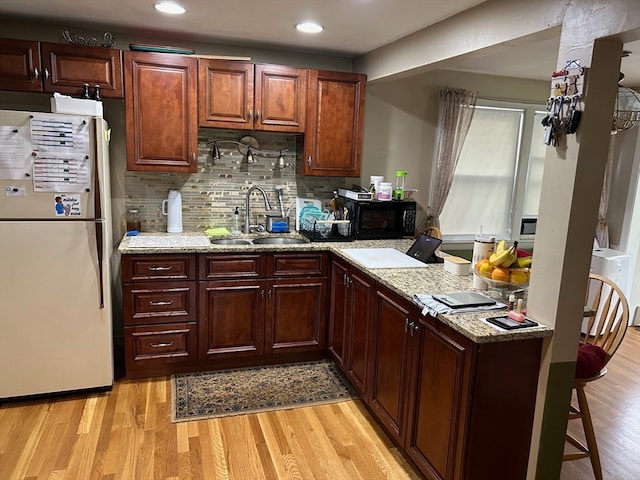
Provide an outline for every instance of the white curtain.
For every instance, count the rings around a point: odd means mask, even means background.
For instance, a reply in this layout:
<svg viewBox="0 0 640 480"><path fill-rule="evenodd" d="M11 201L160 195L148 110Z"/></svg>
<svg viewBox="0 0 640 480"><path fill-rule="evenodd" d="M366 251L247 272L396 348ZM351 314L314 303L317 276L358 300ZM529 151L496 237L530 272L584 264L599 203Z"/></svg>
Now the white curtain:
<svg viewBox="0 0 640 480"><path fill-rule="evenodd" d="M426 221L426 226L439 228L440 224L439 218L449 193L455 170L473 115L477 97L477 92L455 88L446 88L440 91L440 104L438 124L438 131L436 164L434 172L434 179L429 208L429 215Z"/></svg>
<svg viewBox="0 0 640 480"><path fill-rule="evenodd" d="M598 213L598 222L596 226L596 230L595 237L600 248L609 248L609 239L608 226L606 218L608 208L611 185L611 174L612 170L615 146L615 135L611 135L607 160L603 182Z"/></svg>

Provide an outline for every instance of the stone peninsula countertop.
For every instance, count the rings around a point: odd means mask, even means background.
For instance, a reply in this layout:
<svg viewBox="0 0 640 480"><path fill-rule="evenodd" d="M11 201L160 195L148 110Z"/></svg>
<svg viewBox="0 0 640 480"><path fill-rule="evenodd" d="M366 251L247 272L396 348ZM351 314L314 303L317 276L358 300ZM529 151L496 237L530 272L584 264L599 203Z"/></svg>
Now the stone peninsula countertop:
<svg viewBox="0 0 640 480"><path fill-rule="evenodd" d="M392 248L405 253L413 243L413 239L375 240L344 242L311 242L299 244L265 244L227 245L212 244L209 238L201 232L187 232L179 234L159 233L142 233L136 237L124 236L117 248L120 254L209 253L272 252L329 251L365 272L372 278L416 305L415 294L431 294L448 293L456 291L472 290L472 275L458 276L445 271L442 264L430 264L420 268L367 268L342 252L342 249L369 248ZM484 321L484 317L501 314L505 311L498 310L494 312L482 312L447 314L439 314L438 319L477 343L486 343L548 337L553 335L553 330L543 325L537 327L513 330L503 330ZM228 236L214 238L239 238L252 239L260 237L283 237L306 238L296 233L289 234L260 234Z"/></svg>

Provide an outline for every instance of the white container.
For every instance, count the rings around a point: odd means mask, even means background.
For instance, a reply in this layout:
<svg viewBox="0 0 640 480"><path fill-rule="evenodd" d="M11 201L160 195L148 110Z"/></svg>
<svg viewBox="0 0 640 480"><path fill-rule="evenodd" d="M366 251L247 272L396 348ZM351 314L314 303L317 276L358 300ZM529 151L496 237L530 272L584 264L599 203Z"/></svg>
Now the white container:
<svg viewBox="0 0 640 480"><path fill-rule="evenodd" d="M472 256L471 266L475 271L475 265L481 260L489 258L494 251L495 245L495 237L486 235L476 235L474 242L474 246ZM473 288L481 290L485 290L488 288L488 284L474 272L473 284Z"/></svg>
<svg viewBox="0 0 640 480"><path fill-rule="evenodd" d="M183 231L182 224L182 210L181 195L178 190L169 190L168 197L162 201L162 211L163 215L167 216L167 232L172 233L180 233Z"/></svg>
<svg viewBox="0 0 640 480"><path fill-rule="evenodd" d="M390 201L392 198L393 187L391 182L379 182L379 188L376 193L377 200L384 201Z"/></svg>
<svg viewBox="0 0 640 480"><path fill-rule="evenodd" d="M468 260L455 256L450 255L444 257L444 269L445 271L455 275L462 276L469 274L471 262Z"/></svg>
<svg viewBox="0 0 640 480"><path fill-rule="evenodd" d="M103 117L103 105L101 101L73 98L65 96L53 96L50 100L52 113L74 114L81 115L88 115L100 117Z"/></svg>
<svg viewBox="0 0 640 480"><path fill-rule="evenodd" d="M370 176L370 185L373 185L375 189L376 194L378 193L379 189L379 184L384 181L384 177L382 176Z"/></svg>

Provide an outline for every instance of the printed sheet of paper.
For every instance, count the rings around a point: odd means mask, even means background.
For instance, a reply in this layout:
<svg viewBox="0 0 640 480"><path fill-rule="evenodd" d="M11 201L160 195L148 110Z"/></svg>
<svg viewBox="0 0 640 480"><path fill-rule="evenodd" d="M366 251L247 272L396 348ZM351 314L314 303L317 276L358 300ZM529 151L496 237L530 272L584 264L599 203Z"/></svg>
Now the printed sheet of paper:
<svg viewBox="0 0 640 480"><path fill-rule="evenodd" d="M31 169L32 161L30 145L30 132L27 126L12 126L0 125L0 179L23 179L31 177Z"/></svg>
<svg viewBox="0 0 640 480"><path fill-rule="evenodd" d="M48 192L84 192L89 190L91 186L91 170L92 172L89 130L89 120L85 117L66 116L46 114L34 114L31 120L31 141L33 152L33 173L34 191Z"/></svg>

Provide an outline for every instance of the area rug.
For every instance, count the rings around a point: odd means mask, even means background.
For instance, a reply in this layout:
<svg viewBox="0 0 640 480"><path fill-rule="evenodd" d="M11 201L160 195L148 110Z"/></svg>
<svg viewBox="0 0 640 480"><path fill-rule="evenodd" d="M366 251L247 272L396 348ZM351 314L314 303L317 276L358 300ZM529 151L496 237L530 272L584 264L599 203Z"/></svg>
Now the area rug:
<svg viewBox="0 0 640 480"><path fill-rule="evenodd" d="M331 361L314 361L300 363L173 375L171 379L172 391L172 422L177 422L228 416L339 402L359 398L357 393Z"/></svg>

